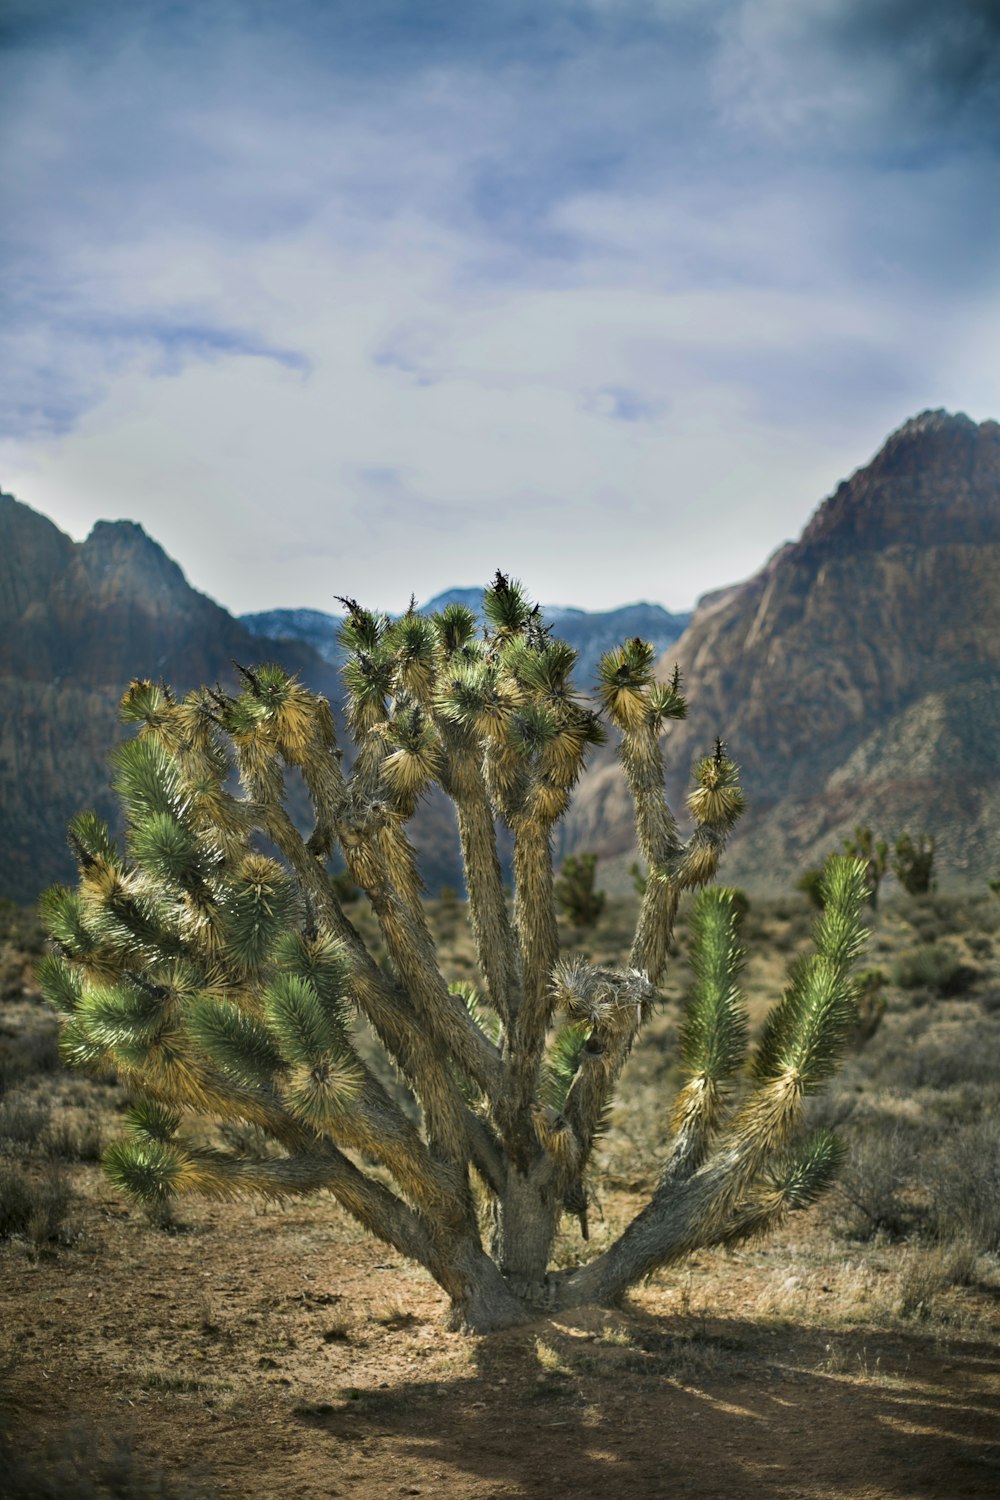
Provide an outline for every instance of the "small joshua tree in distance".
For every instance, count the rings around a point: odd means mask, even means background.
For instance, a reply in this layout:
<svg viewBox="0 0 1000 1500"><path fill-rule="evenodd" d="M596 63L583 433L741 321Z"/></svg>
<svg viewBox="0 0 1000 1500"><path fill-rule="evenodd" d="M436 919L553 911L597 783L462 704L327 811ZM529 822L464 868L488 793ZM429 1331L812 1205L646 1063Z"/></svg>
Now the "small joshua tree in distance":
<svg viewBox="0 0 1000 1500"><path fill-rule="evenodd" d="M593 853L584 853L579 855L569 855L564 861L559 875L554 884L554 894L557 905L574 927L583 928L595 925L603 912L606 901L606 893L594 888L597 860L597 855Z"/></svg>
<svg viewBox="0 0 1000 1500"><path fill-rule="evenodd" d="M935 841L922 832L914 840L908 832L904 832L896 842L893 870L900 883L909 895L923 895L935 889L932 875Z"/></svg>
<svg viewBox="0 0 1000 1500"><path fill-rule="evenodd" d="M818 910L823 910L825 903L825 894L826 888L825 867L810 867L799 877L795 884L795 889L803 893L807 898L811 906Z"/></svg>
<svg viewBox="0 0 1000 1500"><path fill-rule="evenodd" d="M135 681L123 699L123 717L139 731L115 752L115 781L127 822L123 849L93 813L76 818L69 833L81 872L78 888L50 890L42 903L54 947L39 970L46 996L62 1013L62 1054L80 1066L114 1067L133 1097L130 1136L109 1148L105 1168L116 1186L156 1207L182 1192L283 1197L326 1189L369 1231L428 1269L450 1299L452 1324L485 1332L551 1309L617 1301L638 1279L704 1245L739 1244L811 1202L832 1178L839 1147L827 1132L802 1136L803 1100L827 1078L855 1020L851 970L861 945L866 872L858 860L830 861L814 956L798 963L746 1066L747 1024L737 985L742 960L731 894L702 888L693 909L695 981L682 1034L683 1088L664 1116L662 1173L651 1199L607 1250L574 1268L552 1271L548 1255L564 1208L586 1221L588 1171L624 1065L655 1003L681 894L707 886L743 804L736 768L720 742L696 764L688 805L695 829L684 839L663 791L662 729L686 712L680 683L654 680L652 646L633 638L602 658L594 704L573 692L571 647L553 637L519 585L499 573L484 594L485 633L470 610L454 604L428 619L411 610L395 622L347 600L346 712L357 755L346 772L328 704L274 666L242 669L242 691L198 690L178 701L166 686ZM648 876L629 956L622 968L559 958L553 889L551 832L606 721L616 732ZM436 782L455 802L480 982L449 983L427 925L408 823L422 794ZM351 920L328 862L336 849L373 910L388 962L378 964ZM247 1122L277 1148L268 1158L197 1143L183 1133L188 1116L216 1118L232 1143ZM286 772L301 775L312 801L315 827L303 837L283 801ZM410 1097L401 1103L364 1060L375 1044L389 1056ZM513 835L513 910L508 907L495 835L498 819Z"/></svg>

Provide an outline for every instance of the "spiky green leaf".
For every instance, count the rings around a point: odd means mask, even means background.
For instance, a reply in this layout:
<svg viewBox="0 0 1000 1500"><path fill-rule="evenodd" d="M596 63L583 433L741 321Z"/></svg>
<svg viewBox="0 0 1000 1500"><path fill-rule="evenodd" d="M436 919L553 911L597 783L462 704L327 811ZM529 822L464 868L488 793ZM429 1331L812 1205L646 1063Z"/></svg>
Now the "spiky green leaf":
<svg viewBox="0 0 1000 1500"><path fill-rule="evenodd" d="M450 603L441 612L431 617L440 642L446 653L450 656L464 649L474 641L478 626L477 618L474 611L459 603Z"/></svg>
<svg viewBox="0 0 1000 1500"><path fill-rule="evenodd" d="M126 1112L126 1119L135 1135L151 1141L166 1143L172 1139L180 1125L180 1115L171 1111L159 1102L148 1098L140 1098L133 1103Z"/></svg>
<svg viewBox="0 0 1000 1500"><path fill-rule="evenodd" d="M356 655L347 658L342 669L342 675L349 697L351 709L356 721L360 715L366 727L385 716L387 699L393 688L393 665L391 657L381 648L378 653L360 650Z"/></svg>
<svg viewBox="0 0 1000 1500"><path fill-rule="evenodd" d="M87 914L88 924L99 946L117 954L120 962L138 965L160 962L179 953L181 944L174 925L176 912L170 899L162 896L140 880L131 877L112 881L104 890L103 899L90 905Z"/></svg>
<svg viewBox="0 0 1000 1500"><path fill-rule="evenodd" d="M114 772L113 784L124 804L130 821L137 821L156 813L178 814L183 810L184 800L177 768L164 748L156 739L147 735L126 741L114 751L111 759Z"/></svg>
<svg viewBox="0 0 1000 1500"><path fill-rule="evenodd" d="M250 692L244 692L239 697L229 701L224 714L225 727L231 735L241 738L253 735L264 722L268 714L268 704Z"/></svg>
<svg viewBox="0 0 1000 1500"><path fill-rule="evenodd" d="M867 870L863 860L844 856L834 856L828 860L824 870L822 885L823 910L815 929L816 950L841 969L853 964L861 952L867 935L861 920L868 898Z"/></svg>
<svg viewBox="0 0 1000 1500"><path fill-rule="evenodd" d="M639 689L648 686L652 681L652 669L655 653L652 645L638 637L632 637L603 655L598 666L598 685L602 694L624 688Z"/></svg>
<svg viewBox="0 0 1000 1500"><path fill-rule="evenodd" d="M363 1089L364 1071L359 1059L349 1046L344 1045L316 1059L310 1064L296 1068L289 1079L284 1092L285 1101L294 1114L305 1123L320 1131L336 1123Z"/></svg>
<svg viewBox="0 0 1000 1500"><path fill-rule="evenodd" d="M104 1170L108 1178L117 1189L150 1204L161 1204L175 1192L178 1179L183 1171L184 1159L180 1152L161 1141L148 1138L116 1141L106 1151L103 1161Z"/></svg>
<svg viewBox="0 0 1000 1500"><path fill-rule="evenodd" d="M59 1049L60 1055L67 1067L91 1070L108 1063L108 1047L92 1036L85 1021L78 1015L74 1015L61 1027L59 1037Z"/></svg>
<svg viewBox="0 0 1000 1500"><path fill-rule="evenodd" d="M484 1003L476 986L468 981L459 980L449 983L449 993L458 996L464 1003L472 1020L494 1045L499 1045L502 1029L501 1020L493 1010Z"/></svg>
<svg viewBox="0 0 1000 1500"><path fill-rule="evenodd" d="M578 1071L582 1056L591 1032L590 1026L579 1022L569 1022L559 1028L551 1042L545 1062L540 1095L543 1103L558 1111L563 1109L571 1086Z"/></svg>
<svg viewBox="0 0 1000 1500"><path fill-rule="evenodd" d="M122 698L118 709L122 722L151 725L156 723L164 713L173 706L173 700L169 690L161 683L157 684L147 679L133 679Z"/></svg>
<svg viewBox="0 0 1000 1500"><path fill-rule="evenodd" d="M196 1044L216 1066L240 1083L253 1087L268 1085L286 1066L275 1037L264 1023L230 1002L203 998L189 1006L186 1019L189 1033Z"/></svg>
<svg viewBox="0 0 1000 1500"><path fill-rule="evenodd" d="M312 986L323 1005L339 1023L346 1026L346 1008L351 992L351 970L350 961L343 944L330 934L322 931L311 937L295 929L284 933L278 940L273 956L277 968L285 973L297 976Z"/></svg>
<svg viewBox="0 0 1000 1500"><path fill-rule="evenodd" d="M808 1207L826 1192L834 1180L845 1158L847 1148L830 1130L822 1129L814 1132L776 1164L770 1174L772 1180L781 1190L789 1209L796 1210Z"/></svg>
<svg viewBox="0 0 1000 1500"><path fill-rule="evenodd" d="M71 820L68 831L71 846L79 859L102 859L111 865L119 865L121 861L120 851L105 822L94 811L83 811Z"/></svg>
<svg viewBox="0 0 1000 1500"><path fill-rule="evenodd" d="M728 831L745 810L746 800L739 783L739 768L724 752L722 742L718 740L714 754L701 758L694 770L695 787L687 798L689 808L699 824L720 832Z"/></svg>
<svg viewBox="0 0 1000 1500"><path fill-rule="evenodd" d="M688 709L687 701L671 683L654 682L649 689L648 702L650 715L657 722L668 720L682 720L686 718Z"/></svg>
<svg viewBox="0 0 1000 1500"><path fill-rule="evenodd" d="M338 631L339 642L347 653L373 653L380 645L390 623L388 615L364 609L353 600L343 599L350 612Z"/></svg>
<svg viewBox="0 0 1000 1500"><path fill-rule="evenodd" d="M386 646L393 654L397 668L404 670L413 664L429 665L433 662L437 636L432 620L425 616L414 612L403 615L390 626L386 634Z"/></svg>
<svg viewBox="0 0 1000 1500"><path fill-rule="evenodd" d="M36 966L35 976L42 994L48 1003L64 1015L72 1015L77 1009L82 996L82 982L78 973L61 955L51 953L44 956Z"/></svg>
<svg viewBox="0 0 1000 1500"><path fill-rule="evenodd" d="M282 1055L289 1063L312 1065L324 1055L343 1045L346 1039L338 1018L325 1006L310 981L293 973L284 973L275 977L264 991L263 1000L269 1027L278 1041Z"/></svg>
<svg viewBox="0 0 1000 1500"><path fill-rule="evenodd" d="M550 709L539 703L528 703L510 716L506 729L508 743L517 754L529 760L535 760L555 738L559 731L558 721Z"/></svg>
<svg viewBox="0 0 1000 1500"><path fill-rule="evenodd" d="M733 894L724 888L710 888L697 895L692 916L692 961L695 977L681 1034L682 1065L689 1077L702 1075L718 1083L732 1076L741 1065L746 1051L748 1024L737 982L745 958L736 940L737 919Z"/></svg>
<svg viewBox="0 0 1000 1500"><path fill-rule="evenodd" d="M615 725L628 735L649 724L648 691L653 678L652 667L654 652L650 644L635 636L602 656L598 666L596 689L598 699L603 709Z"/></svg>
<svg viewBox="0 0 1000 1500"><path fill-rule="evenodd" d="M129 845L133 859L158 880L184 887L202 883L211 871L211 851L186 822L169 813L154 813L137 821L130 832Z"/></svg>
<svg viewBox="0 0 1000 1500"><path fill-rule="evenodd" d="M532 611L532 607L519 580L509 578L498 570L491 584L483 593L483 613L490 626L503 635L510 635L524 630L528 624Z"/></svg>
<svg viewBox="0 0 1000 1500"><path fill-rule="evenodd" d="M154 989L123 981L116 984L95 984L88 987L81 997L76 1014L93 1045L107 1051L120 1055L123 1061L138 1062L144 1058L162 1030L164 1019L162 997Z"/></svg>
<svg viewBox="0 0 1000 1500"><path fill-rule="evenodd" d="M256 972L269 958L279 939L293 921L296 907L295 891L281 867L260 855L253 855L244 860L239 873L230 882L226 896L224 920L227 954L245 974Z"/></svg>
<svg viewBox="0 0 1000 1500"><path fill-rule="evenodd" d="M824 879L825 908L815 927L816 953L793 967L790 986L765 1023L753 1069L760 1081L784 1073L798 1073L804 1092L809 1092L831 1073L855 1018L854 986L849 972L862 948L865 935L860 918L868 894L862 862L841 856L830 859Z"/></svg>
<svg viewBox="0 0 1000 1500"><path fill-rule="evenodd" d="M47 889L39 899L39 911L42 922L51 937L70 958L83 961L95 953L97 946L97 940L91 928L85 921L80 894L61 885L56 885Z"/></svg>

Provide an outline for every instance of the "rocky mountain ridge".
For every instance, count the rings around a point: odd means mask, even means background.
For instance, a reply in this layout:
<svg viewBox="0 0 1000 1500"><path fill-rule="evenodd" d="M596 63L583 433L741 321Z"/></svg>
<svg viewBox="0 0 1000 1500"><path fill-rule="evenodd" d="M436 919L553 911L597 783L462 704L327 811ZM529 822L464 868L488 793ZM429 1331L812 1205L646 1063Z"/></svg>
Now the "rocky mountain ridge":
<svg viewBox="0 0 1000 1500"><path fill-rule="evenodd" d="M119 698L132 677L163 678L181 692L205 682L233 680L233 659L251 663L261 656L261 643L221 607L189 586L181 569L141 527L131 522L98 522L84 542L76 544L47 518L0 491L0 842L6 855L0 867L0 896L28 902L51 881L69 879L74 871L66 844L66 822L83 807L94 806L113 821L118 811L109 789L108 755L124 733L116 715ZM330 667L303 644L287 641L268 644L268 655L332 696L339 685Z"/></svg>
<svg viewBox="0 0 1000 1500"><path fill-rule="evenodd" d="M689 700L689 718L674 727L667 742L668 788L674 807L682 808L691 764L721 734L741 768L750 807L726 859L724 877L757 888L787 888L803 867L818 862L862 821L888 836L922 829L937 838L937 865L944 883L982 880L1000 867L1000 425L937 411L922 413L892 434L875 458L846 481L820 506L798 540L778 550L753 578L701 600L684 635L660 662L661 676L680 666ZM563 848L588 847L627 859L632 855L631 812L613 751L604 750L584 775L563 838Z"/></svg>

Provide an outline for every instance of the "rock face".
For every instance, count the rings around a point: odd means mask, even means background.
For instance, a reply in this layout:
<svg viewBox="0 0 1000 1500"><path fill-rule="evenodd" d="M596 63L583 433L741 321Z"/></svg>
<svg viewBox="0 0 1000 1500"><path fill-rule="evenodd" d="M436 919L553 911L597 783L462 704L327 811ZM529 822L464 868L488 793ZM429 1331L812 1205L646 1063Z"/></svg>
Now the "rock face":
<svg viewBox="0 0 1000 1500"><path fill-rule="evenodd" d="M879 454L821 505L798 542L781 548L753 579L700 600L688 629L659 665L664 677L677 661L687 686L690 714L667 738L668 791L675 809L682 809L691 764L721 735L741 767L750 807L724 864L724 878L761 890L788 889L802 869L823 859L861 821L891 839L905 829L937 837L936 868L943 885L979 881L1000 871L1000 425L936 411L913 418L891 436ZM582 781L563 847L594 848L608 855L632 853L632 824L628 798L611 751L603 753Z"/></svg>
<svg viewBox="0 0 1000 1500"><path fill-rule="evenodd" d="M331 695L338 686L331 670L306 647L290 642L268 643L267 649L227 612L188 585L181 570L137 524L99 522L84 543L76 544L48 520L7 494L0 494L0 847L0 896L28 902L51 881L71 879L73 868L65 842L66 823L77 811L92 805L113 822L117 809L109 790L108 754L125 733L116 716L119 697L132 677L162 677L181 692L205 682L232 680L232 658L251 664L266 656L301 674L310 686Z"/></svg>

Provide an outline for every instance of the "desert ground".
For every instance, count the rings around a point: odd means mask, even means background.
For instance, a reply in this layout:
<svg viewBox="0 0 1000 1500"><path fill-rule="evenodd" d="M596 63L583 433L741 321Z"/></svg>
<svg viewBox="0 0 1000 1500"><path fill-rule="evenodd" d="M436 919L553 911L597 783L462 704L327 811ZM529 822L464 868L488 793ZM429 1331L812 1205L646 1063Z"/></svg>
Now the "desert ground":
<svg viewBox="0 0 1000 1500"><path fill-rule="evenodd" d="M114 1079L65 1073L59 1061L55 1022L38 995L31 970L44 941L33 915L9 906L0 913L0 1255L3 1307L0 1359L0 1494L12 1500L114 1500L427 1495L467 1500L603 1495L863 1500L997 1495L1000 1481L1000 899L983 894L913 898L895 891L874 917L866 966L879 971L846 1062L814 1113L840 1130L850 1151L836 1190L767 1241L730 1252L705 1252L660 1272L619 1308L586 1310L480 1339L443 1331L444 1299L428 1276L361 1232L326 1195L279 1207L184 1200L170 1221L157 1223L111 1190L98 1164L128 1102ZM560 1265L594 1252L616 1234L653 1182L676 1077L674 1044L688 978L682 920L662 1006L627 1071L593 1179L590 1244L567 1217L556 1251ZM744 923L749 1011L755 1025L780 992L786 964L807 944L812 915L803 896L752 905ZM451 975L465 978L474 968L462 901L448 896L429 905ZM596 928L563 937L598 960L620 959L632 914L627 899L610 900Z"/></svg>

